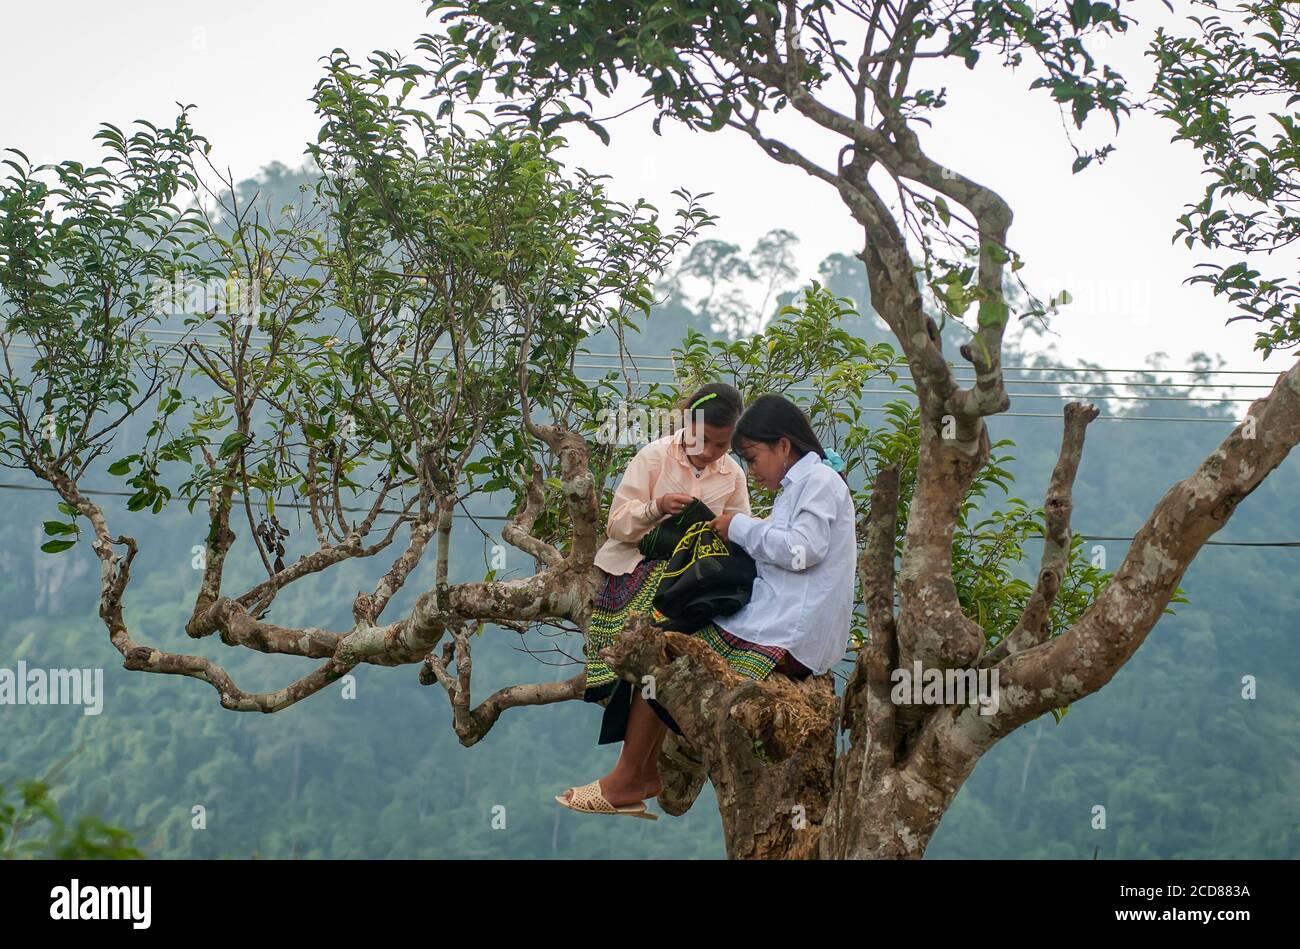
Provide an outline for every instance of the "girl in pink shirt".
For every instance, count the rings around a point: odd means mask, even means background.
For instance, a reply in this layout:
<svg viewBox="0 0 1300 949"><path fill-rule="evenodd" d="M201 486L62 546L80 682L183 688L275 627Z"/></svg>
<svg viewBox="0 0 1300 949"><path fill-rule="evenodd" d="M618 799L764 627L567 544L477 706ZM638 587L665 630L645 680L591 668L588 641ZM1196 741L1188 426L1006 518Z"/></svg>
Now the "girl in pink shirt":
<svg viewBox="0 0 1300 949"><path fill-rule="evenodd" d="M732 433L744 407L740 392L726 383L707 384L678 405L687 418L683 429L644 445L630 462L616 490L608 515L607 539L593 561L603 574L603 584L595 599L585 651L587 676L584 700L595 703L609 696L599 744L621 741L633 730L658 737L650 748L628 740L611 774L582 788L572 788L556 798L561 804L579 810L609 813L620 806L627 808L661 792L656 759L666 730L657 726L656 714L630 683L617 678L599 656L599 650L615 643L632 612L649 612L668 559L644 559L637 544L665 516L677 514L698 497L717 515L750 512L747 477L730 453ZM639 812L648 816L642 802Z"/></svg>

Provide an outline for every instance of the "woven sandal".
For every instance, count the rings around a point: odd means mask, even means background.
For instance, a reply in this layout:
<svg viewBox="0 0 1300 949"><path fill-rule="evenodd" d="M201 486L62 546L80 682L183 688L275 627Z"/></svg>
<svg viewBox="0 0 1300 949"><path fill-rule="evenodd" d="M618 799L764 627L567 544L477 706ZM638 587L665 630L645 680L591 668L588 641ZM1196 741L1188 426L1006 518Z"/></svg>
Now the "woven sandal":
<svg viewBox="0 0 1300 949"><path fill-rule="evenodd" d="M633 816L651 820L658 820L658 815L649 811L644 802L634 805L614 806L601 793L598 779L584 786L573 788L572 798L566 800L562 794L555 796L555 800L564 807L583 813Z"/></svg>

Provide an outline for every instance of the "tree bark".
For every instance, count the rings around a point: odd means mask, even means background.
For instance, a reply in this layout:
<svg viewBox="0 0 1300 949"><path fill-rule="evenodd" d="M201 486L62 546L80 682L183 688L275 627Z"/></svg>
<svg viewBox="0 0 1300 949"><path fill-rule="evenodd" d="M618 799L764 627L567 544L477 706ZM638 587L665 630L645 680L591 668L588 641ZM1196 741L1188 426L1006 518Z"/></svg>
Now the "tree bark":
<svg viewBox="0 0 1300 949"><path fill-rule="evenodd" d="M796 682L777 672L762 683L737 674L704 643L688 635L654 629L645 613L630 618L617 644L602 652L612 669L638 686L653 685L653 696L675 719L714 787L722 817L727 855L737 859L814 858L831 793L835 751L833 733L836 704L831 673Z"/></svg>

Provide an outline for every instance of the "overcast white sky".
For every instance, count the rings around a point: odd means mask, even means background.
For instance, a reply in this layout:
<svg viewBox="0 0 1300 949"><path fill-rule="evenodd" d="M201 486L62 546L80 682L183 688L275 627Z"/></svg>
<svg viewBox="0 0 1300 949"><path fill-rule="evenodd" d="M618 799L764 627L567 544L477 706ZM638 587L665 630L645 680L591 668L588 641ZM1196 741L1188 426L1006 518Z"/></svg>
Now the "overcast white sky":
<svg viewBox="0 0 1300 949"><path fill-rule="evenodd" d="M274 159L296 167L319 126L307 97L322 71L319 57L340 46L359 59L374 47L409 51L417 34L434 29L421 0L222 2L143 0L117 4L47 0L42 4L5 5L0 18L0 147L19 147L37 162L95 158L91 137L102 120L124 127L139 116L161 123L175 117L175 101L195 103L197 128L213 142L213 157L242 180ZM1016 211L1011 240L1028 259L1024 274L1041 295L1068 288L1076 300L1053 323L1065 362L1082 357L1113 367L1140 366L1147 352L1166 350L1177 367L1195 349L1222 353L1237 369L1287 368L1291 357L1282 353L1261 367L1247 324L1223 325L1230 310L1202 288L1181 285L1200 257L1170 242L1174 220L1184 204L1198 197L1198 164L1189 147L1168 142L1172 127L1148 114L1129 119L1118 139L1118 152L1102 166L1074 176L1059 113L1044 93L1025 91L1032 76L989 64L969 73L960 67L924 84L948 83L951 103L923 141L936 157L997 188ZM667 121L661 138L649 129L653 113L647 107L610 124L612 146L574 128L568 162L614 176L608 187L622 201L643 196L658 206L672 226L673 188L715 192L705 203L721 220L704 234L748 247L769 228L786 227L800 236L799 261L807 278L827 253L860 250L861 233L832 189L766 157L740 132L695 135ZM1143 32L1107 45L1136 87L1150 74L1140 55ZM803 133L789 143L806 146L808 155L833 164L834 142ZM1161 23L1173 19L1158 2L1146 8Z"/></svg>

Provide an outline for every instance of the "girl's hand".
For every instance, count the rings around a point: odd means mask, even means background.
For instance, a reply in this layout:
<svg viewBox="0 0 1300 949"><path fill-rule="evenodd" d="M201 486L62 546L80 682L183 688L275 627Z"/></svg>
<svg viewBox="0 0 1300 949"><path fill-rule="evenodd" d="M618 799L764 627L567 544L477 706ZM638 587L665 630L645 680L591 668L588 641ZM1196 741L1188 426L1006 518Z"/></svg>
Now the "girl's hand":
<svg viewBox="0 0 1300 949"><path fill-rule="evenodd" d="M694 500L691 495L683 493L671 493L662 495L657 499L656 504L661 514L674 515L680 513Z"/></svg>
<svg viewBox="0 0 1300 949"><path fill-rule="evenodd" d="M729 526L736 513L734 512L721 515L709 522L709 527L721 536L724 541L729 540Z"/></svg>

